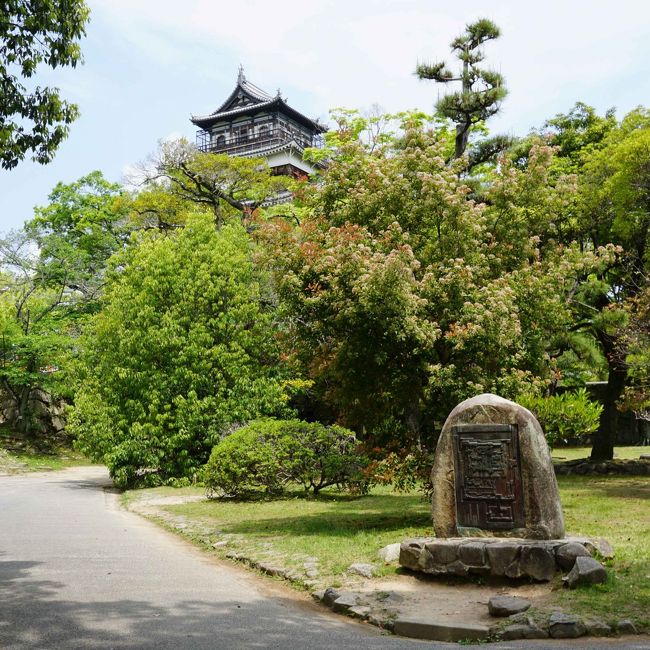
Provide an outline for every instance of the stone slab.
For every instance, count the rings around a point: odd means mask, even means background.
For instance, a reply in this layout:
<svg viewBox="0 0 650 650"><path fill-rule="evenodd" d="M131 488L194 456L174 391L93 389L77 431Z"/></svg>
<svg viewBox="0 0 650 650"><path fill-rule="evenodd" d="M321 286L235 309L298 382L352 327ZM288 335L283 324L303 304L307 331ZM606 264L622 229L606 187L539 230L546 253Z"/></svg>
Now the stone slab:
<svg viewBox="0 0 650 650"><path fill-rule="evenodd" d="M585 557L581 556L576 558L574 566L564 580L567 587L573 588L579 585L589 585L603 583L607 581L607 572L604 566L592 557Z"/></svg>
<svg viewBox="0 0 650 650"><path fill-rule="evenodd" d="M520 597L505 595L498 595L490 598L488 605L488 609L491 616L502 617L514 615L527 611L531 605L530 601Z"/></svg>
<svg viewBox="0 0 650 650"><path fill-rule="evenodd" d="M490 633L490 628L483 625L456 623L437 620L426 620L402 617L395 619L393 630L395 634L413 638L450 642L469 641L482 641L487 639Z"/></svg>
<svg viewBox="0 0 650 650"><path fill-rule="evenodd" d="M549 633L552 638L577 638L586 634L587 630L586 626L577 617L561 613L553 613L549 620Z"/></svg>
<svg viewBox="0 0 650 650"><path fill-rule="evenodd" d="M380 549L377 554L379 558L383 561L388 564L399 560L400 550L400 543L394 543L386 546Z"/></svg>

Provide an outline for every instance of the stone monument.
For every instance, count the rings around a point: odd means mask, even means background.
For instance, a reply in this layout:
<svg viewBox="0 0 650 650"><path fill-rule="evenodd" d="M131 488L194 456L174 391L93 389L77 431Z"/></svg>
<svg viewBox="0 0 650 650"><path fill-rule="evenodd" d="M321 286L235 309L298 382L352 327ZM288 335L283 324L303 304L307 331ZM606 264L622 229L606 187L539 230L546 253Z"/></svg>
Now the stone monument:
<svg viewBox="0 0 650 650"><path fill-rule="evenodd" d="M407 540L400 547L400 564L406 568L435 575L448 574L463 576L470 574L549 580L560 570L573 566L577 557L603 552L597 541L581 538L566 538L557 482L548 446L539 423L531 412L515 403L492 394L482 394L467 400L456 406L445 422L437 445L432 473L433 494L432 503L433 525L436 537Z"/></svg>
<svg viewBox="0 0 650 650"><path fill-rule="evenodd" d="M558 489L549 448L540 425L530 411L510 401L491 394L483 394L464 401L453 410L446 421L437 445L432 473L433 493L433 525L437 537L478 536L513 537L535 539L555 539L564 537L564 525Z"/></svg>

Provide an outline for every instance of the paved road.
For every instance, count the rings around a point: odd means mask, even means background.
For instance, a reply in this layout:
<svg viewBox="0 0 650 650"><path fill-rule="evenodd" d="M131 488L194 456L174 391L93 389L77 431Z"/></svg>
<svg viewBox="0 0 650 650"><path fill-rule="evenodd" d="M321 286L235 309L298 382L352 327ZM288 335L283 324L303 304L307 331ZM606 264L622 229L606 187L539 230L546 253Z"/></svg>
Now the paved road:
<svg viewBox="0 0 650 650"><path fill-rule="evenodd" d="M105 472L98 468L79 468L58 473L0 477L0 648L57 650L95 648L217 649L256 648L310 649L315 648L395 649L446 648L459 646L416 641L381 635L376 629L330 614L286 590L229 565L215 562L175 537L134 514L119 509L116 495L103 489L109 485ZM551 647L556 650L565 644L534 644L535 648ZM627 648L650 648L635 640ZM491 648L523 647L519 644L500 644Z"/></svg>
<svg viewBox="0 0 650 650"><path fill-rule="evenodd" d="M382 636L372 627L351 622L322 610L284 589L264 584L260 578L206 557L182 541L136 515L119 509L117 495L104 490L109 481L101 468L80 468L57 473L0 477L0 649L9 648L168 648L177 650L187 648L421 648L423 643Z"/></svg>

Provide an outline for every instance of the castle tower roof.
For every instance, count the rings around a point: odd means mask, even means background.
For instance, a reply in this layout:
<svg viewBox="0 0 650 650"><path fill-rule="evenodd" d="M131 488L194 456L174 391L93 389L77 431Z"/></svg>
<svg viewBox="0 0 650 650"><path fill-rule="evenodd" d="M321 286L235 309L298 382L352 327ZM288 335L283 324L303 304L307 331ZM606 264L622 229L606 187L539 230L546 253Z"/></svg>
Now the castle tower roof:
<svg viewBox="0 0 650 650"><path fill-rule="evenodd" d="M272 95L261 89L247 80L242 67L240 65L236 86L226 100L212 113L205 115L192 115L191 120L194 124L202 129L207 130L217 122L226 121L242 115L252 115L264 111L278 111L287 115L306 127L318 133L322 133L327 130L325 126L289 106L278 89L276 94Z"/></svg>

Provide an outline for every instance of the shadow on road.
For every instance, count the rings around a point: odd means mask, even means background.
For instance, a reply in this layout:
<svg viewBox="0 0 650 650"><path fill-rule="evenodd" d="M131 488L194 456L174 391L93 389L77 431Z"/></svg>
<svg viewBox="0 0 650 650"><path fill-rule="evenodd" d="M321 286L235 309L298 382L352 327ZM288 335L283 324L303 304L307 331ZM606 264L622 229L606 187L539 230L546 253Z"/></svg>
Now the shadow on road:
<svg viewBox="0 0 650 650"><path fill-rule="evenodd" d="M345 631L330 620L316 615L305 626L306 618L293 601L277 600L283 611L281 616L270 616L262 601L243 603L221 601L214 604L198 601L182 601L169 607L161 607L145 601L127 600L111 600L100 602L83 602L59 599L57 593L63 585L57 582L40 580L30 577L30 570L40 564L35 562L3 561L0 557L0 648L40 649L75 648L128 648L195 649L212 648L329 648L349 644L351 632L349 626ZM358 648L394 648L402 645L399 641L358 632Z"/></svg>
<svg viewBox="0 0 650 650"><path fill-rule="evenodd" d="M75 490L116 490L111 479L108 475L102 471L91 477L82 478L73 475L69 478L62 478L62 472L57 476L53 476L46 484L58 487Z"/></svg>

